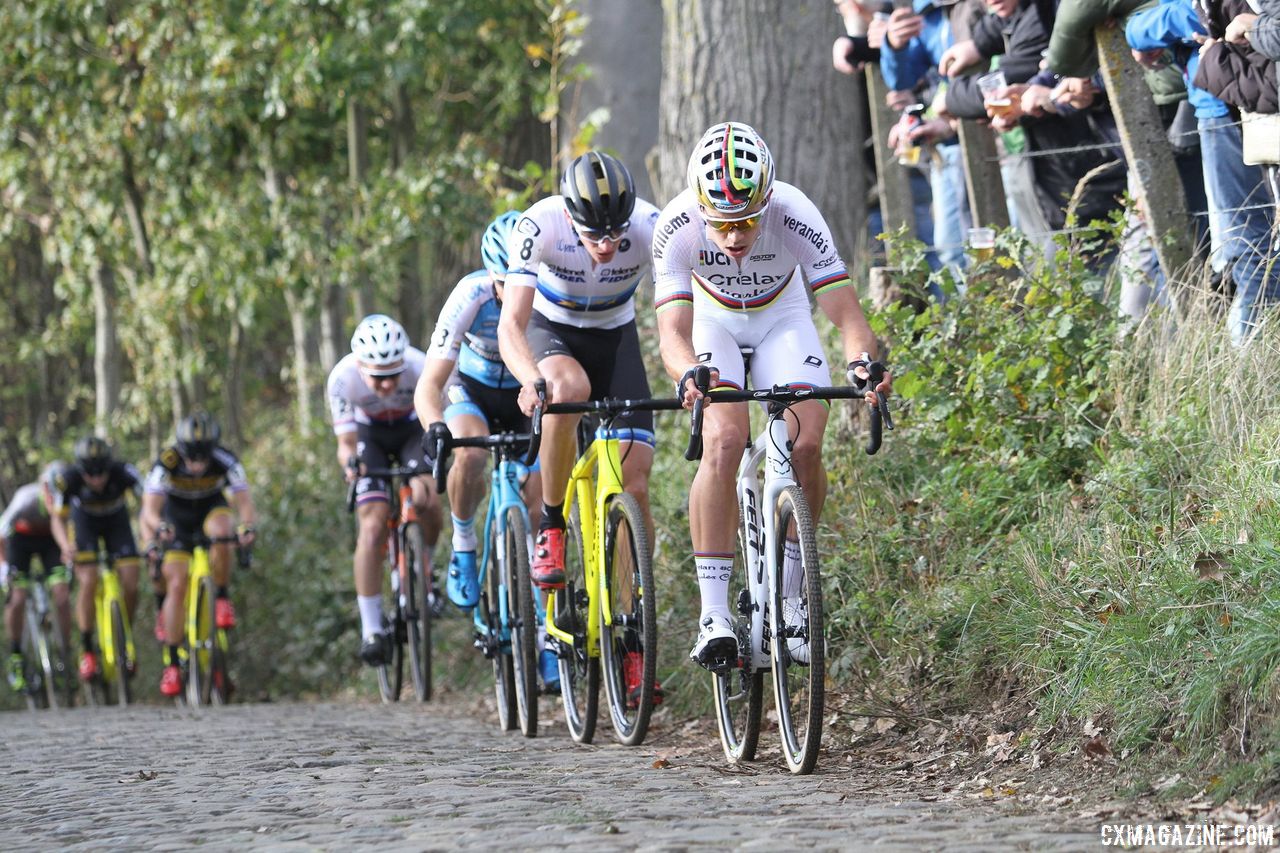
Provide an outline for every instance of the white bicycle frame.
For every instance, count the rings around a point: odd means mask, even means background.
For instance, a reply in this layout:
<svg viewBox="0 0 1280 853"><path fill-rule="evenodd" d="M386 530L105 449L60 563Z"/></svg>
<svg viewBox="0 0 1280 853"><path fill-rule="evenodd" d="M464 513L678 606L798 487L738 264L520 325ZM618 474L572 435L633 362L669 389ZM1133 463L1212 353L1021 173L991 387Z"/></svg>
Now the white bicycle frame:
<svg viewBox="0 0 1280 853"><path fill-rule="evenodd" d="M736 491L745 522L747 540L742 548L751 602L766 602L765 607L755 606L749 616L749 672L768 670L771 665L771 651L765 632L765 619L769 619L769 638L782 636L771 602L775 576L779 569L776 560L777 549L774 545L785 531L777 531L775 507L779 496L786 487L796 484L788 448L789 436L783 413L787 410L779 406L776 414L772 412L773 404L768 404L771 410L766 428L745 451L738 469ZM763 460L765 467L763 490L757 473ZM730 607L737 613L737 602L730 602Z"/></svg>

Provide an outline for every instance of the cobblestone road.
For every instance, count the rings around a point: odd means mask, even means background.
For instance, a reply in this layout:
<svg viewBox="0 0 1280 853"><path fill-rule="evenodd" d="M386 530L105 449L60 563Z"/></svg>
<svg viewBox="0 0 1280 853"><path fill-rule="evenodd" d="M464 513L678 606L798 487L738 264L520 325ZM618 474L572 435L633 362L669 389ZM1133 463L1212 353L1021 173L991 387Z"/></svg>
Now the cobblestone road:
<svg viewBox="0 0 1280 853"><path fill-rule="evenodd" d="M644 748L628 749L609 744L607 729L594 747L574 746L557 719L535 740L499 731L479 705L392 706L331 703L243 705L205 711L154 707L0 714L0 819L6 849L215 849L342 850L364 846L417 850L470 849L673 850L810 848L814 849L991 850L1096 849L1098 825L1063 812L1035 814L1011 804L890 799L855 768L824 755L817 774L793 778L768 757L750 773L728 768L701 731L695 738L675 726L659 727Z"/></svg>

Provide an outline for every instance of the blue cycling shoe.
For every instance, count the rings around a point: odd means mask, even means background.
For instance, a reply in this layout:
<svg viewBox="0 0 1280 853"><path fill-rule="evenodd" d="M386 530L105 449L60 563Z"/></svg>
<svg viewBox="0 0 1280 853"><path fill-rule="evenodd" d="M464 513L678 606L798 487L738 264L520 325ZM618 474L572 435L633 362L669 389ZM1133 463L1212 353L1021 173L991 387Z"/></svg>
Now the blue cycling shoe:
<svg viewBox="0 0 1280 853"><path fill-rule="evenodd" d="M555 694L560 692L560 679L557 654L552 650L548 648L542 651L540 655L539 668L544 687L544 693Z"/></svg>
<svg viewBox="0 0 1280 853"><path fill-rule="evenodd" d="M453 604L462 609L472 609L478 604L479 590L476 567L476 555L474 551L455 551L450 560L447 576L446 591L448 597Z"/></svg>

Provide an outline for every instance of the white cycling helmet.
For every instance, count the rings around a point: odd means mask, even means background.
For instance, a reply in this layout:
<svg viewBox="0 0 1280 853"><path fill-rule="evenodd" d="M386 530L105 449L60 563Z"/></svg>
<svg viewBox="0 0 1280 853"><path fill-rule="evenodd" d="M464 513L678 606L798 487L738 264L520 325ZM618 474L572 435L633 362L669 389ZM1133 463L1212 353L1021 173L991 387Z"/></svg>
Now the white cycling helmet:
<svg viewBox="0 0 1280 853"><path fill-rule="evenodd" d="M737 122L725 122L713 126L705 132L693 150L687 169L687 182L699 202L711 217L731 218L762 203L768 196L774 180L774 165L770 152L759 134L750 126Z"/></svg>
<svg viewBox="0 0 1280 853"><path fill-rule="evenodd" d="M401 369L405 351L408 344L407 336L402 326L390 317L382 314L374 314L364 318L357 327L351 340L351 349L369 375L383 375L396 373Z"/></svg>

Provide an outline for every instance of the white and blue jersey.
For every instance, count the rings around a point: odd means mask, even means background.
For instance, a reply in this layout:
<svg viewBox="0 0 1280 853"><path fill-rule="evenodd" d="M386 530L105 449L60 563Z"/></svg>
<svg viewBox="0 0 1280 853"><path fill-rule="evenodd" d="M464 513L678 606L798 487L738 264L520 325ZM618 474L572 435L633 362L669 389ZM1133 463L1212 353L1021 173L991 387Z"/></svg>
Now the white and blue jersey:
<svg viewBox="0 0 1280 853"><path fill-rule="evenodd" d="M427 357L455 361L460 374L489 387L503 389L518 388L520 384L504 366L499 351L497 332L501 309L488 273L482 269L464 276L455 287L442 309L426 353Z"/></svg>
<svg viewBox="0 0 1280 853"><path fill-rule="evenodd" d="M505 280L506 287L536 287L533 309L554 323L580 328L614 329L634 320L634 293L651 272L650 246L659 210L644 199L637 199L628 230L619 241L616 253L608 263L594 264L582 243L568 215L562 196L556 195L541 199L524 213L512 229L508 244L510 270Z"/></svg>

